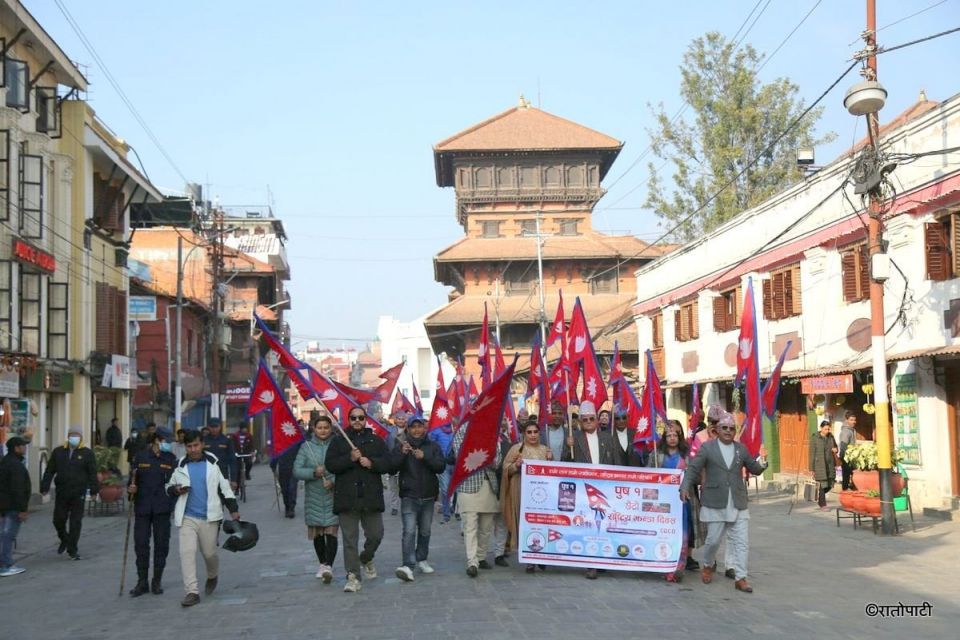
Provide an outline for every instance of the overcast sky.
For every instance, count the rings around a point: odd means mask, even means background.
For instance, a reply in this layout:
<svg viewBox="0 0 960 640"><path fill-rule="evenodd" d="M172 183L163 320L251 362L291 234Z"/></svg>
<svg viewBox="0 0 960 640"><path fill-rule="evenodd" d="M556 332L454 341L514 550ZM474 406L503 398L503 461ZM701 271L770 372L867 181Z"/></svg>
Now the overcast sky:
<svg viewBox="0 0 960 640"><path fill-rule="evenodd" d="M438 141L516 104L520 93L544 109L622 140L627 144L604 182L611 189L598 206L593 225L600 230L635 234L649 242L660 236L656 218L644 208L647 157L651 112L646 104L662 102L671 115L680 108L678 66L688 42L709 30L746 34L746 42L773 56L760 73L764 81L790 76L808 102L820 95L849 64L865 24L864 1L766 0L675 2L422 2L230 1L24 0L26 6L72 59L81 64L91 83L88 98L100 117L139 152L151 180L161 188L183 190L183 176L202 184L224 204L268 204L268 190L288 233L293 311L288 316L296 346L310 339L357 347L374 336L380 314L411 320L445 303L448 290L433 280L432 256L463 235L455 219L453 190L436 187L431 147ZM959 93L960 33L879 57L879 78L890 94L880 122L893 117L914 102L922 88L935 101ZM891 46L960 26L960 0L878 0L878 26L880 44ZM838 141L817 151L817 162L829 162L865 130L842 106L843 91L860 78L852 72L826 99L820 131L836 131ZM61 11L61 2L174 163L169 163L125 105ZM813 12L788 41L783 41L813 7Z"/></svg>

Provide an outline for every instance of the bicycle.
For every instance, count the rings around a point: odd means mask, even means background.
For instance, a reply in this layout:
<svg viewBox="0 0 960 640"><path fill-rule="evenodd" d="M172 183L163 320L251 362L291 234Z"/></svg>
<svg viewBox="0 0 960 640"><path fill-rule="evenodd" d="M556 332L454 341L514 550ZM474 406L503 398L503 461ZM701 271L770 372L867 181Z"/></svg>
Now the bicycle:
<svg viewBox="0 0 960 640"><path fill-rule="evenodd" d="M248 454L236 454L236 458L238 459L238 465L239 471L237 485L238 483L237 495L240 500L245 503L246 501L246 468L245 459L252 458L257 454L255 450Z"/></svg>

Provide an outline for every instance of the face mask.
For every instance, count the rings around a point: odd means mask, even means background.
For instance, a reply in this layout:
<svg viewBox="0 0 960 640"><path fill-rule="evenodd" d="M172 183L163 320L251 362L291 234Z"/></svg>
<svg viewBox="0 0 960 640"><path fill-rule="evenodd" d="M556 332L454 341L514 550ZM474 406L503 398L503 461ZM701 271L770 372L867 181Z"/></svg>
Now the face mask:
<svg viewBox="0 0 960 640"><path fill-rule="evenodd" d="M172 448L172 444L168 442L160 442L159 444L159 448L161 452L170 452Z"/></svg>
<svg viewBox="0 0 960 640"><path fill-rule="evenodd" d="M77 447L79 444L81 440L81 438L77 436L71 436L69 437L68 438L68 444L73 447Z"/></svg>

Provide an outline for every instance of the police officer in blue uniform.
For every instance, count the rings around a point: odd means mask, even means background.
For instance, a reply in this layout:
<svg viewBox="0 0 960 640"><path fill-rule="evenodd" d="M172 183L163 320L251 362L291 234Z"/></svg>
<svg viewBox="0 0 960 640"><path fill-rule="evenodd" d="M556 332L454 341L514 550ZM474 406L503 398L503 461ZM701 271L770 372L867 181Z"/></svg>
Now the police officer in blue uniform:
<svg viewBox="0 0 960 640"><path fill-rule="evenodd" d="M168 554L171 529L171 515L176 500L168 495L165 488L177 464L177 459L171 451L174 438L171 429L161 427L146 437L145 448L136 455L130 476L128 490L135 502L135 522L134 535L138 580L134 588L129 592L132 597L139 597L150 590L155 594L163 594L162 576ZM153 561L154 571L149 589L147 581L150 562L150 540L152 532L154 548Z"/></svg>
<svg viewBox="0 0 960 640"><path fill-rule="evenodd" d="M230 481L231 487L236 492L239 475L238 460L235 455L233 439L222 433L222 425L219 418L210 418L207 425L210 432L203 440L204 449L216 456L218 465L223 476Z"/></svg>

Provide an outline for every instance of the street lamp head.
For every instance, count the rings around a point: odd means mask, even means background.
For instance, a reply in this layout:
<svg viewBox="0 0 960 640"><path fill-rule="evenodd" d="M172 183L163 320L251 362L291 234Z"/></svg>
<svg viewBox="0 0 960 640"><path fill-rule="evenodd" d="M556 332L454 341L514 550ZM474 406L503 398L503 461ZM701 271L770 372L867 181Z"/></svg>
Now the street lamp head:
<svg viewBox="0 0 960 640"><path fill-rule="evenodd" d="M850 114L855 116L868 115L879 112L884 107L887 91L879 82L872 80L867 80L855 84L847 90L844 99L844 105Z"/></svg>

